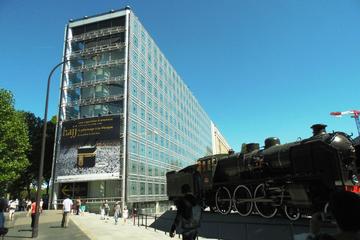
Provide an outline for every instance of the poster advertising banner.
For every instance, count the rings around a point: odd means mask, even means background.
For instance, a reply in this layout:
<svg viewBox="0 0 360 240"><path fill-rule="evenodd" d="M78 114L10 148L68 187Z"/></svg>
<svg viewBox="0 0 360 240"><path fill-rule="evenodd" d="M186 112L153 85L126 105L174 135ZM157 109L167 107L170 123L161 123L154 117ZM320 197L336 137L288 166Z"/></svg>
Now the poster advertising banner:
<svg viewBox="0 0 360 240"><path fill-rule="evenodd" d="M111 116L91 118L69 121L63 122L62 128L61 145L71 145L79 143L86 144L94 144L98 141L103 140L112 140L119 139L120 135L120 116L116 115L117 116Z"/></svg>
<svg viewBox="0 0 360 240"><path fill-rule="evenodd" d="M67 182L93 180L118 179L120 176L120 153L121 149L120 130L122 123L121 119L119 115L108 116L67 121L63 122L60 143L60 149L56 163L56 182Z"/></svg>

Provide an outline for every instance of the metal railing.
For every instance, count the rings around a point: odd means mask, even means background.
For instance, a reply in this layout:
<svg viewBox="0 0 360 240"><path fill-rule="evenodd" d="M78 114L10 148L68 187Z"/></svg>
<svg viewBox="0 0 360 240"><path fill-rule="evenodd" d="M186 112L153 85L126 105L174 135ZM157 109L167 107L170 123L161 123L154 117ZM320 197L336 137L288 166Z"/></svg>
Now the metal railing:
<svg viewBox="0 0 360 240"><path fill-rule="evenodd" d="M70 41L81 41L90 39L94 38L99 37L110 35L118 33L123 32L127 29L126 28L122 26L119 26L115 27L105 28L89 32L78 35L75 36L67 40Z"/></svg>
<svg viewBox="0 0 360 240"><path fill-rule="evenodd" d="M72 90L72 89L88 87L100 85L100 84L107 85L105 84L110 85L117 84L119 85L125 81L125 77L122 75L123 76L110 77L112 78L101 80L83 81L78 83L70 84L69 85L64 87L63 89L66 90Z"/></svg>
<svg viewBox="0 0 360 240"><path fill-rule="evenodd" d="M71 67L71 68L64 71L66 73L73 73L81 71L94 70L92 69L103 67L110 67L121 64L125 64L125 59L123 58L124 59L112 60L105 63L98 63L83 65L75 67Z"/></svg>
<svg viewBox="0 0 360 240"><path fill-rule="evenodd" d="M66 103L61 105L62 106L66 106L70 107L77 106L91 105L105 103L119 101L123 99L124 98L123 93L122 95L118 95L102 97L95 97L82 99L69 102Z"/></svg>
<svg viewBox="0 0 360 240"><path fill-rule="evenodd" d="M151 215L147 214L134 214L136 215L132 215L131 217L133 221L133 226L144 227L147 229L151 227L151 224L157 221L159 217L159 215L155 214ZM170 234L169 231L164 231L156 229L156 227L153 227L154 231L161 231L165 233L165 235ZM174 219L166 218L161 218L173 222ZM179 239L180 237L181 239L181 234L177 234ZM170 231L170 228L169 229ZM198 237L197 238L198 240Z"/></svg>
<svg viewBox="0 0 360 240"><path fill-rule="evenodd" d="M122 48L126 46L125 43L113 43L115 44L111 44L105 45L97 46L80 50L73 51L66 55L69 57L72 59L76 59L78 57L84 57L90 55L96 54L109 51L116 50Z"/></svg>

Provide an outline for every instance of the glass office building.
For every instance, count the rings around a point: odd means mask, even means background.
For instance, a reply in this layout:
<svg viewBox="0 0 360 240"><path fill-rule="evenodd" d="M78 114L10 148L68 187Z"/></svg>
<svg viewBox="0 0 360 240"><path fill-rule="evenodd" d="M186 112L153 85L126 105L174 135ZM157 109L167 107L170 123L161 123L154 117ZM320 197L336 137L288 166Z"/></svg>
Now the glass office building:
<svg viewBox="0 0 360 240"><path fill-rule="evenodd" d="M177 170L193 163L199 158L214 153L213 123L196 99L132 11L128 8L95 16L72 21L66 26L64 53L64 59L60 103L53 177L55 181L54 199L60 199L67 195L85 197L90 202L98 202L104 199L121 202L128 205L139 205L160 211L167 206L166 185L165 175L167 171Z"/></svg>

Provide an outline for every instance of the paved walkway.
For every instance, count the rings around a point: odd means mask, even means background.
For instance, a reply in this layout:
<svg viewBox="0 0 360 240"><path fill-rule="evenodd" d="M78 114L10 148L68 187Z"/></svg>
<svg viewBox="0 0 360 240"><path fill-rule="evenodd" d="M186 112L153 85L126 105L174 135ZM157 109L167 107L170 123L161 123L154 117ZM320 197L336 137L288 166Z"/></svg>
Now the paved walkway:
<svg viewBox="0 0 360 240"><path fill-rule="evenodd" d="M73 222L69 221L69 227L65 229L60 227L62 216L61 212L57 211L45 211L40 215L38 238L36 239L43 240L50 240L48 239L55 240L71 239L82 240L88 240L92 238L90 238L76 226ZM30 228L31 221L31 217L25 215L25 212L15 212L15 220L9 222L6 215L6 225L9 229L8 233L4 239L12 240L15 239L27 239L31 238L32 234L31 227Z"/></svg>
<svg viewBox="0 0 360 240"><path fill-rule="evenodd" d="M162 231L156 231L152 228L146 228L142 226L133 225L133 220L128 219L127 223L123 223L122 219L119 219L118 225L115 225L113 216L108 219L110 220L100 220L100 215L96 214L88 213L83 216L79 216L73 215L70 219L84 232L93 240L103 240L120 239L143 240L170 240L171 238ZM151 221L150 219L146 224L150 225Z"/></svg>
<svg viewBox="0 0 360 240"><path fill-rule="evenodd" d="M133 225L134 223L133 219L129 220L125 224L120 218L118 225L115 225L113 216L108 219L110 220L100 220L100 214L86 213L82 216L72 215L70 216L69 227L65 229L60 227L62 216L61 211L50 210L52 211L45 211L40 217L40 221L38 239L63 240L109 240L113 239L120 240L170 240L169 235L162 231L156 230L153 228L142 226L138 226L138 221L136 218L136 225ZM7 220L6 226L9 227L9 231L4 239L12 240L15 239L30 239L32 234L30 224L32 219L28 216L25 216L25 212L15 212L15 220L11 222ZM149 226L155 219L140 220L139 223L147 224ZM178 234L173 240L180 240ZM199 238L200 240L205 238Z"/></svg>

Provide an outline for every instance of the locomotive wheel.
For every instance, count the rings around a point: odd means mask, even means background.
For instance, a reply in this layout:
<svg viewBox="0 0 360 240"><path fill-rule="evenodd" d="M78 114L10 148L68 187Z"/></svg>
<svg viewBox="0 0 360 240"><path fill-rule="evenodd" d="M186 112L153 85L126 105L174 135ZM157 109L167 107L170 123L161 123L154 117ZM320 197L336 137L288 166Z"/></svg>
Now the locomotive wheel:
<svg viewBox="0 0 360 240"><path fill-rule="evenodd" d="M324 208L323 212L326 214L330 213L329 212L329 202L326 202L325 206L324 204Z"/></svg>
<svg viewBox="0 0 360 240"><path fill-rule="evenodd" d="M227 214L231 211L232 203L231 195L229 190L225 187L220 187L216 192L215 199L216 207L218 211L222 214L226 215Z"/></svg>
<svg viewBox="0 0 360 240"><path fill-rule="evenodd" d="M284 208L284 212L287 218L292 221L295 221L299 219L301 215L300 213L300 209L292 206L285 205Z"/></svg>
<svg viewBox="0 0 360 240"><path fill-rule="evenodd" d="M256 188L254 192L254 196L255 202L254 200L255 206L255 208L260 215L265 218L270 218L274 217L277 213L278 211L277 207L273 206L272 207L272 202L271 200L266 197L268 197L265 190L265 185L263 184L259 184Z"/></svg>
<svg viewBox="0 0 360 240"><path fill-rule="evenodd" d="M247 216L251 214L253 207L253 203L250 201L246 201L246 199L249 200L253 199L252 198L250 190L244 185L239 185L235 190L233 196L234 207L241 216Z"/></svg>

